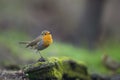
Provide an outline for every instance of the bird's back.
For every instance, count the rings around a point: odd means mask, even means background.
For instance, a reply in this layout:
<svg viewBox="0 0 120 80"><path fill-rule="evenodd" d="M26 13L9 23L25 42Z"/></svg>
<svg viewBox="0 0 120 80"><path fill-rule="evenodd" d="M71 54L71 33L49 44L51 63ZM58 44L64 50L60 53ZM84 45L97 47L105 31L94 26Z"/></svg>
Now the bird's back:
<svg viewBox="0 0 120 80"><path fill-rule="evenodd" d="M38 36L38 37L27 44L26 47L31 47L36 46L39 41L41 40L41 36Z"/></svg>

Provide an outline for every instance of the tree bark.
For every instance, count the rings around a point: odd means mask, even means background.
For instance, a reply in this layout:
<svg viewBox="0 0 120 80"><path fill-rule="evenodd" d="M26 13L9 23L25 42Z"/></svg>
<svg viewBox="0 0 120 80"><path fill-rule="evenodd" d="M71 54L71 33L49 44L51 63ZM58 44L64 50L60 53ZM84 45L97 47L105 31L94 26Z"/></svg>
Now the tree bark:
<svg viewBox="0 0 120 80"><path fill-rule="evenodd" d="M102 8L105 0L87 0L86 3L86 9L85 9L83 17L82 16L83 19L81 23L82 27L83 28L78 30L81 30L82 34L83 34L84 38L88 43L89 48L91 49L95 47L94 44L95 46L95 44L98 40L100 36L101 32L101 22Z"/></svg>

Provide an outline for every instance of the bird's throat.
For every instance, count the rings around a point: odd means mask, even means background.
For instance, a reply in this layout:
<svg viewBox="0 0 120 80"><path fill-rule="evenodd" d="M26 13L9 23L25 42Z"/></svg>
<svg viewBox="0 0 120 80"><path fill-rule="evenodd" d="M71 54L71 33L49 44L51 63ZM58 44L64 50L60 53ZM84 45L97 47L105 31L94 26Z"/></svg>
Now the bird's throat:
<svg viewBox="0 0 120 80"><path fill-rule="evenodd" d="M53 41L53 40L51 35L45 35L43 38L44 44L45 46L49 46Z"/></svg>

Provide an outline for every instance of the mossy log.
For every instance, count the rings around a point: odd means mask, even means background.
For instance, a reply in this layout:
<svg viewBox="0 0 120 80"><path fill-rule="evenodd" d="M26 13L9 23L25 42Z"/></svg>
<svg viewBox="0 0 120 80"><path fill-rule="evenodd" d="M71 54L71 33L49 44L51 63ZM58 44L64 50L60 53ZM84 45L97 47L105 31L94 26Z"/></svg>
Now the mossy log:
<svg viewBox="0 0 120 80"><path fill-rule="evenodd" d="M27 65L22 69L24 70L19 69L21 70L15 70L17 71L11 70L4 70L0 69L0 80L120 80L120 74L112 75L107 75L91 74L89 75L87 71L87 68L83 62L75 61L65 57L61 58L57 58L54 57L47 59L46 60L42 58L38 59L40 60L32 64Z"/></svg>
<svg viewBox="0 0 120 80"><path fill-rule="evenodd" d="M65 57L61 58L51 57L53 58L49 58L45 60L41 59L40 60L33 64L26 65L24 68L24 71L27 76L30 80L72 80L70 79L75 80L91 80L90 76L87 71L87 68L83 62L77 62L68 58Z"/></svg>

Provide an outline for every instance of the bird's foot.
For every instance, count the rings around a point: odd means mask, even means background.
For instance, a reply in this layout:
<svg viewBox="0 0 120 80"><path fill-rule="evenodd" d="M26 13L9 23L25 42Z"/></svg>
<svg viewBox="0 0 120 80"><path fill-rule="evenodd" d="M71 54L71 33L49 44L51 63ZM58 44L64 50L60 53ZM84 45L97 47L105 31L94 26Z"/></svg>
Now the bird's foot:
<svg viewBox="0 0 120 80"><path fill-rule="evenodd" d="M39 58L38 62L45 62L47 60L45 58L41 56L41 58Z"/></svg>

